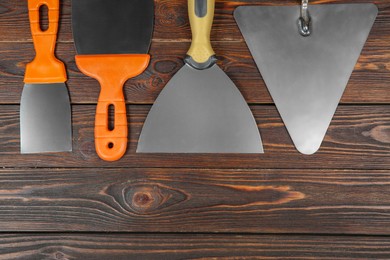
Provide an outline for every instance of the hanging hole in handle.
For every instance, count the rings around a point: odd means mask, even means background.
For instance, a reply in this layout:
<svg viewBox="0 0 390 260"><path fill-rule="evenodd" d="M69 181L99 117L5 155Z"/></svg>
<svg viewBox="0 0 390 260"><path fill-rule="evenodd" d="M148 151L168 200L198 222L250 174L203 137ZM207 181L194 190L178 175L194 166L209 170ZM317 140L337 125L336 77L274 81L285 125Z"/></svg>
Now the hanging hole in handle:
<svg viewBox="0 0 390 260"><path fill-rule="evenodd" d="M44 4L40 6L39 11L39 23L41 31L44 32L48 30L49 28L49 13L48 6L45 4Z"/></svg>
<svg viewBox="0 0 390 260"><path fill-rule="evenodd" d="M302 0L301 9L301 15L298 21L299 32L302 36L306 37L311 35L312 26L311 25L311 19L308 8L309 8L309 0Z"/></svg>
<svg viewBox="0 0 390 260"><path fill-rule="evenodd" d="M310 19L308 22L306 21L301 17L298 21L299 32L302 36L307 37L311 35L312 31Z"/></svg>
<svg viewBox="0 0 390 260"><path fill-rule="evenodd" d="M109 131L113 131L115 128L115 106L111 104L110 106L109 104L108 111L108 127Z"/></svg>
<svg viewBox="0 0 390 260"><path fill-rule="evenodd" d="M109 144L108 142L108 148L111 149L114 147L114 143L110 142Z"/></svg>

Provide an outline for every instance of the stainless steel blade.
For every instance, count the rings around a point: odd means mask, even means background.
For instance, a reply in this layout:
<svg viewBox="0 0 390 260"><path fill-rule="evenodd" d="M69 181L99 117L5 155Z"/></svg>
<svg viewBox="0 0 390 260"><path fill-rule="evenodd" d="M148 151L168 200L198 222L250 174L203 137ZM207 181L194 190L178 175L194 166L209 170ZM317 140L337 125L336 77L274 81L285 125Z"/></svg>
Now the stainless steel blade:
<svg viewBox="0 0 390 260"><path fill-rule="evenodd" d="M379 9L373 4L334 4L330 5L310 5L310 12L312 27L312 34L308 37L303 37L298 31L298 20L300 16L300 6L243 6L236 9L235 18L268 88L293 141L298 150L304 154L313 154L319 149L347 84L376 18Z"/></svg>
<svg viewBox="0 0 390 260"><path fill-rule="evenodd" d="M225 73L217 65L205 70L197 70L186 64L164 88L153 106L147 118L140 137L137 152L146 153L264 153L258 128L250 109L238 89Z"/></svg>
<svg viewBox="0 0 390 260"><path fill-rule="evenodd" d="M20 118L21 126L21 153L34 153L55 152L72 151L71 109L68 91L64 83L58 83L54 84L26 84L24 87L21 100Z"/></svg>

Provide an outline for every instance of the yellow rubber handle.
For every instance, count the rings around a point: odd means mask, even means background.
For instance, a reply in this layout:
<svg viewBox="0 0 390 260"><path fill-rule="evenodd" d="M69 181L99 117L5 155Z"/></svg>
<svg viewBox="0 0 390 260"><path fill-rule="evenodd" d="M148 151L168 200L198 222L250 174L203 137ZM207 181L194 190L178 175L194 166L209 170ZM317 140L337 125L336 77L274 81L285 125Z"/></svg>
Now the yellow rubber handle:
<svg viewBox="0 0 390 260"><path fill-rule="evenodd" d="M210 37L214 16L215 4L215 0L188 0L188 7L189 17L192 33L192 43L187 55L191 56L193 60L199 63L204 63L208 61L215 53L211 45Z"/></svg>

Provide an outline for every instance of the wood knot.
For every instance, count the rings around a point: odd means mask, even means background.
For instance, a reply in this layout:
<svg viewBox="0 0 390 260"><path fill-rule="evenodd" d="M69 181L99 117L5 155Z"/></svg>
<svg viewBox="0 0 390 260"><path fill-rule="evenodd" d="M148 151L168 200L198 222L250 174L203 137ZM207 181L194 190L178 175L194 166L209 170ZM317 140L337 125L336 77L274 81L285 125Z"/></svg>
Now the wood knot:
<svg viewBox="0 0 390 260"><path fill-rule="evenodd" d="M54 253L54 259L59 260L68 260L69 258L63 253L59 251L58 251Z"/></svg>
<svg viewBox="0 0 390 260"><path fill-rule="evenodd" d="M140 214L145 214L150 213L154 211L165 209L186 199L187 196L182 192L176 190L170 187L164 186L160 184L142 184L138 183L131 186L126 189L125 194L125 201L128 202L129 207L134 211Z"/></svg>
<svg viewBox="0 0 390 260"><path fill-rule="evenodd" d="M132 204L138 207L149 207L153 202L153 198L152 194L143 192L139 192L139 193L134 194Z"/></svg>
<svg viewBox="0 0 390 260"><path fill-rule="evenodd" d="M157 8L156 12L158 15L155 23L163 25L163 27L169 26L176 29L177 30L178 27L182 27L186 24L186 20L181 14L186 12L186 6L181 4L180 2L172 1L163 1L158 5L156 6Z"/></svg>
<svg viewBox="0 0 390 260"><path fill-rule="evenodd" d="M158 60L160 61L156 61L153 65L154 70L162 74L173 74L178 71L178 69L182 67L183 65L181 61L177 60L178 61L170 60Z"/></svg>
<svg viewBox="0 0 390 260"><path fill-rule="evenodd" d="M83 157L83 158L88 159L95 155L95 146L93 141L85 141L87 142L83 142L80 146L79 149L78 149Z"/></svg>
<svg viewBox="0 0 390 260"><path fill-rule="evenodd" d="M390 143L390 126L377 126L369 131L365 131L361 134L366 137L370 137L379 142L384 143Z"/></svg>
<svg viewBox="0 0 390 260"><path fill-rule="evenodd" d="M152 76L154 77L151 77L151 81L152 83L150 85L156 88L162 89L165 85L165 81L160 77L156 76Z"/></svg>
<svg viewBox="0 0 390 260"><path fill-rule="evenodd" d="M150 214L156 211L166 210L166 209L184 201L188 199L188 196L183 192L170 187L159 184L127 183L126 185L122 184L119 186L109 188L109 193L116 198L118 194L122 194L123 198L117 199L122 205L130 211L134 212L138 214Z"/></svg>

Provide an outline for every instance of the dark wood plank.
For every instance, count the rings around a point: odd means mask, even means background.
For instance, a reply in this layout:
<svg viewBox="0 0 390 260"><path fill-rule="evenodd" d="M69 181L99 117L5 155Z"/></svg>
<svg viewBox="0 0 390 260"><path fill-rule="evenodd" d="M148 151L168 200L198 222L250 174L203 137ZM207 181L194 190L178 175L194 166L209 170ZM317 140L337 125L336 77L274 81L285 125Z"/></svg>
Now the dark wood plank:
<svg viewBox="0 0 390 260"><path fill-rule="evenodd" d="M390 235L389 215L390 123L390 74L388 63L390 55L390 0L374 1L380 9L379 16L342 100L343 104L371 104L371 106L344 106L340 107L319 153L313 156L304 156L296 152L274 106L252 106L260 128L267 153L263 155L136 155L135 150L142 125L150 106L129 106L130 138L128 154L118 163L101 162L95 154L93 144L93 128L94 106L76 104L96 104L99 88L97 83L81 74L74 64L74 52L70 21L70 0L63 0L58 55L67 65L70 79L68 83L74 105L74 152L66 154L34 155L19 155L19 132L18 105L0 105L0 166L15 168L0 170L0 231L19 232L30 231L179 232L200 232L336 234L360 235L365 234ZM0 234L0 259L64 259L68 258L91 259L112 259L145 258L149 259L220 258L376 258L390 258L389 237L327 236L196 235L74 234ZM125 91L128 104L151 105L163 87L180 67L191 38L185 1L156 0L156 25L151 52L153 59L146 73L128 82ZM296 4L298 1L284 0L277 2L258 0L229 1L221 0L217 2L212 40L222 67L238 86L250 104L270 104L272 101L232 16L233 10L240 5ZM0 7L0 104L19 104L25 65L34 55L28 23L26 1L3 0ZM311 3L346 3L367 2L362 0L318 0ZM25 167L78 167L70 169L16 169ZM260 170L268 168L280 168L280 170ZM140 167L135 169L111 167ZM87 169L81 167L103 167ZM154 169L141 167L159 167Z"/></svg>
<svg viewBox="0 0 390 260"><path fill-rule="evenodd" d="M371 48L365 49L353 74L341 102L346 103L362 103L367 104L390 103L390 67L388 63L390 56L390 38L388 49ZM182 61L190 43L162 43L158 42L151 45L152 62L146 72L140 76L127 82L125 89L127 103L138 104L152 104L164 86L183 65ZM254 104L270 104L272 100L260 74L244 42L216 42L214 46L220 60L219 64L237 85L248 102ZM0 104L19 104L24 83L23 78L26 64L34 58L34 51L31 43L0 43ZM81 74L77 68L74 59L75 51L72 43L61 43L58 47L58 57L67 64L69 79L68 84L73 104L92 104L97 102L100 89L99 85L96 81Z"/></svg>
<svg viewBox="0 0 390 260"><path fill-rule="evenodd" d="M156 25L155 42L152 47L153 61L147 72L136 79L127 83L126 96L129 103L136 103L151 104L166 83L181 66L183 57L189 45L188 40L190 36L186 14L186 3L182 1L156 1ZM384 32L390 27L390 1L377 1L381 10L380 15L354 74L353 75L343 99L342 103L390 103L390 71L387 61L390 56L390 35ZM249 103L270 103L271 99L248 51L240 35L231 15L233 9L239 4L270 4L265 1L249 2L231 2L219 1L217 5L217 11L214 38L223 41L214 43L215 49L221 60L220 64L239 87ZM0 44L0 50L3 58L0 63L1 74L0 93L0 103L19 103L25 64L33 58L32 44L16 44L12 42ZM70 76L69 86L74 103L96 103L99 87L95 81L80 74L74 64L74 49L72 43L60 45L58 53L61 59L67 63ZM30 41L29 29L26 25L27 17L26 3L7 0L3 3L0 22L1 41ZM72 40L70 30L70 1L63 1L63 15L60 40L67 42ZM159 43L164 37L169 39L169 43ZM170 41L186 41L186 43L174 43ZM232 33L237 36L224 36ZM293 1L284 1L286 5ZM233 44L231 40L239 40Z"/></svg>
<svg viewBox="0 0 390 260"><path fill-rule="evenodd" d="M8 235L0 235L0 259L43 259L51 260L66 259L105 259L109 260L114 259L118 260L125 259L155 259L162 260L167 259L171 260L180 259L245 259L331 259L388 259L390 255L390 239L385 237L346 237L332 236L328 237L310 236L251 236L201 235L155 235L107 234L103 235L97 234L80 235L74 234L54 234L50 235L18 234L10 234Z"/></svg>
<svg viewBox="0 0 390 260"><path fill-rule="evenodd" d="M320 150L317 154L310 156L301 155L296 151L280 118L275 108L271 106L256 106L252 107L260 129L266 154L224 154L135 154L139 135L150 106L129 106L130 141L128 152L120 161L112 163L104 162L97 157L94 147L94 122L95 106L73 106L74 153L20 155L19 128L19 106L1 106L0 123L0 165L4 167L174 167L217 168L267 168L354 169L390 169L390 106L343 106L339 108Z"/></svg>
<svg viewBox="0 0 390 260"><path fill-rule="evenodd" d="M337 234L365 234L390 235L390 173L387 169L382 171L342 170L337 171L323 170L229 170L161 169L100 169L32 169L20 170L4 169L0 171L0 231L5 232L46 231L67 232L71 231L128 232L195 232L274 233Z"/></svg>
<svg viewBox="0 0 390 260"><path fill-rule="evenodd" d="M187 0L155 0L155 24L154 39L160 41L190 41L191 35L188 19ZM243 40L232 15L235 8L241 5L294 5L299 4L299 1L293 0L281 0L276 2L269 0L242 0L238 1L218 0L216 3L216 7L213 31L212 36L212 41L220 41ZM0 36L0 41L31 41L31 35L28 24L28 19L27 6L25 1L2 0L0 7L0 30L2 33ZM380 12L373 32L374 38L381 40L390 37L387 32L390 26L390 0L376 0L368 1L378 5ZM61 20L59 34L59 40L68 42L73 40L71 30L71 0L61 0ZM367 3L367 0L316 0L309 3L313 4L344 3Z"/></svg>

